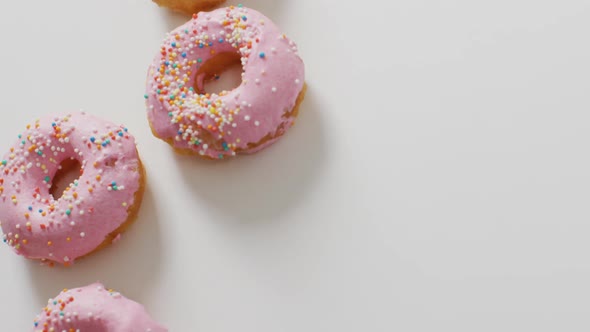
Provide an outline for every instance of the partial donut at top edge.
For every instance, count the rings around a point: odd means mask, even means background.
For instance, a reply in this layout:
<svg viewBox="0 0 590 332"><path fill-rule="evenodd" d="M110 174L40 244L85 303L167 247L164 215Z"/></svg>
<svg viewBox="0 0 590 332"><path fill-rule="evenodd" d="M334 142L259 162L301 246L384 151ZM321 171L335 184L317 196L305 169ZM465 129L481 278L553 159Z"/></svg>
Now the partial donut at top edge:
<svg viewBox="0 0 590 332"><path fill-rule="evenodd" d="M191 15L200 11L213 9L216 6L226 1L224 0L152 0L160 6L168 8L175 11Z"/></svg>

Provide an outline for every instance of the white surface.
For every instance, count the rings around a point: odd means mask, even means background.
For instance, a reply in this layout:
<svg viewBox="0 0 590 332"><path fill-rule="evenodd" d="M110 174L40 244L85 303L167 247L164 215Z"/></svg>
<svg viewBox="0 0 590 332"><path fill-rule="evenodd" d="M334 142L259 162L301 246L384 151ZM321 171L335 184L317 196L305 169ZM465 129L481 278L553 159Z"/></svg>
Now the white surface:
<svg viewBox="0 0 590 332"><path fill-rule="evenodd" d="M6 246L0 249L2 276L0 311L2 331L27 331L40 308L63 288L83 285L99 280L146 305L151 313L173 331L244 332L537 331L590 331L590 210L590 160L588 152L590 117L590 1L508 0L485 1L463 0L364 1L360 8L340 0L244 0L245 4L266 13L297 42L306 63L309 90L298 124L279 144L255 156L217 164L174 155L167 145L151 136L144 113L143 97L146 69L166 32L186 20L143 0L65 1L1 1L0 28L2 75L0 89L0 148L4 151L27 121L46 113L82 109L127 125L137 138L149 175L148 193L138 221L119 243L69 269L41 267L13 254Z"/></svg>

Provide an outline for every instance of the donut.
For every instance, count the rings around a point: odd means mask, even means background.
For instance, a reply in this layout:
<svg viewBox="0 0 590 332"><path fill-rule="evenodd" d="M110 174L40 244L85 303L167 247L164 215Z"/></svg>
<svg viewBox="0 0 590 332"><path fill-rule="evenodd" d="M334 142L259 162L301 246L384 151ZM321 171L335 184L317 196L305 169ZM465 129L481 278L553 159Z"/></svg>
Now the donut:
<svg viewBox="0 0 590 332"><path fill-rule="evenodd" d="M304 66L294 42L289 39L266 17L257 11L240 6L233 6L193 15L190 21L168 34L157 56L149 68L145 98L149 123L155 136L167 142L180 152L189 152L211 159L221 159L243 153L254 153L274 143L294 124L305 93ZM242 82L236 89L217 93L204 93L204 83L214 79L228 64L237 63L242 65Z"/></svg>
<svg viewBox="0 0 590 332"><path fill-rule="evenodd" d="M126 298L119 293L112 290L108 290L99 282L85 287L62 291L56 298L48 300L48 304L34 320L33 332L52 332L71 331L90 332L94 331L109 332L167 332L167 329L155 322L148 314L142 305Z"/></svg>
<svg viewBox="0 0 590 332"><path fill-rule="evenodd" d="M19 254L28 258L60 263L66 265L72 264L75 259L85 256L111 243L131 224L137 214L143 195L145 174L136 148L135 139L124 126L119 126L85 113L76 113L67 115L46 117L29 124L0 162L0 223L3 234L3 240ZM59 198L54 198L49 191L64 162L77 160L81 166L80 177L68 186Z"/></svg>
<svg viewBox="0 0 590 332"><path fill-rule="evenodd" d="M152 0L160 6L169 8L175 11L188 14L192 14L201 11L205 10L209 10L222 3L226 0Z"/></svg>

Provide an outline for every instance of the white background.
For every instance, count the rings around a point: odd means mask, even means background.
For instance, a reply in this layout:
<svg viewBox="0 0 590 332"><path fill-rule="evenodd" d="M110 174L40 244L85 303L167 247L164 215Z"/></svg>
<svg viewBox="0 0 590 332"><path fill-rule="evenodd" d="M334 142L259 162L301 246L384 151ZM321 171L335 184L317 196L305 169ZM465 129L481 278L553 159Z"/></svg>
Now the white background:
<svg viewBox="0 0 590 332"><path fill-rule="evenodd" d="M143 95L146 71L166 32L187 20L143 0L102 0L0 1L0 149L6 151L25 124L40 115L81 109L127 125L137 138L150 180L139 220L117 244L66 269L43 267L15 255L7 246L0 249L1 282L0 323L2 331L29 331L35 313L64 287L72 288L99 280L141 303L171 331L239 332L542 331L590 331L590 158L588 152L590 129L590 3L586 0L398 0L353 2L328 0L243 0L245 4L266 14L297 42L306 65L309 90L298 125L275 146L259 154L226 162L212 163L175 155L167 145L151 136L145 115Z"/></svg>

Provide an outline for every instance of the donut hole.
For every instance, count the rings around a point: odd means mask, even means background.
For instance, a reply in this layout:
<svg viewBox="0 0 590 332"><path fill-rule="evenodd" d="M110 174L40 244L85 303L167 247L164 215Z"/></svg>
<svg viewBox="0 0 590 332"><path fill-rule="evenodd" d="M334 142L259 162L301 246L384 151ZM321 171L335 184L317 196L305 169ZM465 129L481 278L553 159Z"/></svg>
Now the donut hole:
<svg viewBox="0 0 590 332"><path fill-rule="evenodd" d="M51 187L49 191L52 196L55 200L59 199L63 194L65 190L69 188L71 184L81 176L82 170L82 165L78 160L74 159L65 159L60 165L57 172L54 176Z"/></svg>
<svg viewBox="0 0 590 332"><path fill-rule="evenodd" d="M197 70L196 79L194 89L200 94L219 94L223 92L231 91L241 85L243 68L240 54L235 52L223 52L225 53L220 53L208 60Z"/></svg>

